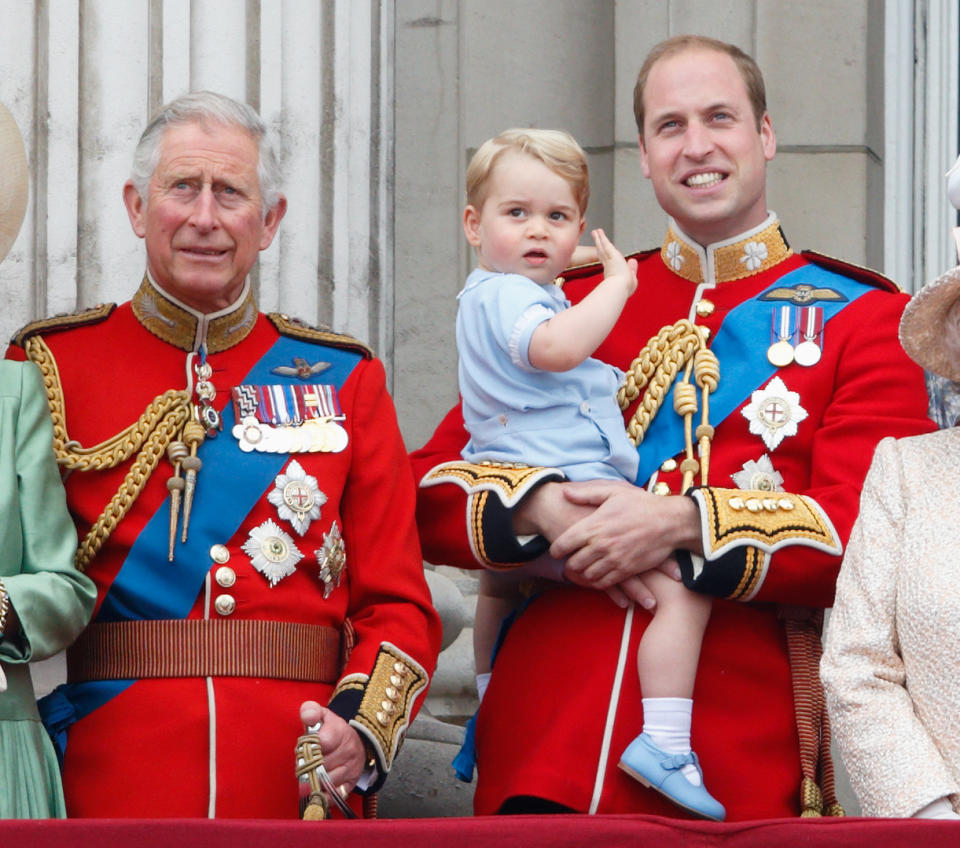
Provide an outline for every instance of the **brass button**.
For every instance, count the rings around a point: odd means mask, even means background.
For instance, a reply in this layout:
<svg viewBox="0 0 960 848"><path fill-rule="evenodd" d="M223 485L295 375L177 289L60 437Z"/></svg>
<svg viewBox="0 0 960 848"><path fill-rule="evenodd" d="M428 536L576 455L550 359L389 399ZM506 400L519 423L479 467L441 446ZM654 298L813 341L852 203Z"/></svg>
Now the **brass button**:
<svg viewBox="0 0 960 848"><path fill-rule="evenodd" d="M778 510L778 504L776 499L768 498L764 498L762 501L763 508L767 511L774 512Z"/></svg>
<svg viewBox="0 0 960 848"><path fill-rule="evenodd" d="M384 713L388 715L392 714L395 709L395 705L390 701L385 699L381 703L381 707Z"/></svg>
<svg viewBox="0 0 960 848"><path fill-rule="evenodd" d="M677 462L674 458L670 458L661 463L660 470L667 473L675 471L677 467Z"/></svg>
<svg viewBox="0 0 960 848"><path fill-rule="evenodd" d="M235 611L236 605L235 599L230 594L221 594L216 597L214 604L216 612L222 616L229 616Z"/></svg>
<svg viewBox="0 0 960 848"><path fill-rule="evenodd" d="M390 677L390 681L393 687L397 687L398 688L402 686L402 680L399 675L393 674Z"/></svg>
<svg viewBox="0 0 960 848"><path fill-rule="evenodd" d="M390 721L389 717L386 713L378 711L376 714L376 719L380 725L386 727Z"/></svg>
<svg viewBox="0 0 960 848"><path fill-rule="evenodd" d="M394 664L393 669L401 678L406 676L410 672L404 663L398 661Z"/></svg>
<svg viewBox="0 0 960 848"><path fill-rule="evenodd" d="M665 496L670 494L671 492L669 485L663 481L659 481L654 485L653 490L653 494L660 496Z"/></svg>
<svg viewBox="0 0 960 848"><path fill-rule="evenodd" d="M217 563L222 565L229 561L230 557L230 553L227 547L221 544L215 544L210 549L209 553L212 560Z"/></svg>
<svg viewBox="0 0 960 848"><path fill-rule="evenodd" d="M745 506L745 502L743 498L738 496L734 496L728 500L728 504L730 508L736 511L744 510Z"/></svg>
<svg viewBox="0 0 960 848"><path fill-rule="evenodd" d="M215 573L215 578L216 582L220 587L229 588L233 586L236 582L237 576L235 571L230 567L225 565L218 568Z"/></svg>
<svg viewBox="0 0 960 848"><path fill-rule="evenodd" d="M791 500L786 498L781 498L778 502L781 509L788 511L794 509L794 504Z"/></svg>
<svg viewBox="0 0 960 848"><path fill-rule="evenodd" d="M696 310L696 314L701 317L708 317L714 312L715 308L714 303L704 297L698 301L695 308Z"/></svg>
<svg viewBox="0 0 960 848"><path fill-rule="evenodd" d="M762 504L760 500L755 498L750 498L746 500L746 507L748 511L756 513L761 511L763 508Z"/></svg>
<svg viewBox="0 0 960 848"><path fill-rule="evenodd" d="M391 686L385 688L385 693L388 699L392 701L397 701L399 696L398 690Z"/></svg>

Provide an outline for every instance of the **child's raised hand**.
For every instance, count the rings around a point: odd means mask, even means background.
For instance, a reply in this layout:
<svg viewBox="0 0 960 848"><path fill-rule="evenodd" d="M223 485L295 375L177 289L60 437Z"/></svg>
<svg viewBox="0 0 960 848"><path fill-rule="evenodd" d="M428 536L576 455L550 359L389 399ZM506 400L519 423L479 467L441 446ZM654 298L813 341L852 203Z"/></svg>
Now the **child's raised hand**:
<svg viewBox="0 0 960 848"><path fill-rule="evenodd" d="M600 260L603 266L605 280L613 279L621 283L628 295L632 294L637 286L637 278L636 274L638 264L636 259L626 259L607 237L602 229L595 229L591 234L594 240Z"/></svg>

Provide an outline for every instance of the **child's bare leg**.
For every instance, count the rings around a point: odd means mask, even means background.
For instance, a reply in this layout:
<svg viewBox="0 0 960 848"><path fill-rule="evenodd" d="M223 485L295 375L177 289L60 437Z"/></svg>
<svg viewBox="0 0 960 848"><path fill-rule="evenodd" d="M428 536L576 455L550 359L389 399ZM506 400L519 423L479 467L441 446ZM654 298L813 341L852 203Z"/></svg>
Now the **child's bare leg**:
<svg viewBox="0 0 960 848"><path fill-rule="evenodd" d="M710 616L712 602L708 596L696 594L658 570L644 573L644 581L657 600L653 618L641 639L637 654L638 673L644 698L692 698L703 634Z"/></svg>
<svg viewBox="0 0 960 848"><path fill-rule="evenodd" d="M691 751L690 740L693 701L692 697L702 638L711 612L711 599L695 594L662 573L654 571L644 574L645 582L657 601L652 620L641 638L637 658L644 716L643 731L621 755L620 767L638 780L657 789L676 803L707 818L722 820L725 816L724 808L703 786L702 774ZM686 757L686 762L676 760L677 756Z"/></svg>
<svg viewBox="0 0 960 848"><path fill-rule="evenodd" d="M485 571L480 573L477 604L475 615L473 633L474 658L477 680L478 696L482 702L491 671L491 657L503 619L514 610L523 599L517 583L492 572Z"/></svg>

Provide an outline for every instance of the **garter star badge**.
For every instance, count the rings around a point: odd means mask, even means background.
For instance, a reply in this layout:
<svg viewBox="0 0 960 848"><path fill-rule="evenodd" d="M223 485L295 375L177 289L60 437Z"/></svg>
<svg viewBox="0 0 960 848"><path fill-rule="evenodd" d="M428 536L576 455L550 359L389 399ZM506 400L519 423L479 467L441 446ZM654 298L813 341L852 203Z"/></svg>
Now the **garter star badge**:
<svg viewBox="0 0 960 848"><path fill-rule="evenodd" d="M334 521L329 532L325 533L323 547L315 551L320 568L319 576L324 585L324 598L329 597L330 593L339 585L346 562L345 545L336 521Z"/></svg>
<svg viewBox="0 0 960 848"><path fill-rule="evenodd" d="M742 470L731 475L737 488L743 490L778 492L783 492L783 476L774 469L772 462L769 456L765 453L757 461L749 460L744 463Z"/></svg>
<svg viewBox="0 0 960 848"><path fill-rule="evenodd" d="M327 496L319 490L317 479L311 475L307 474L297 460L291 460L285 471L275 478L275 488L268 493L268 501L276 507L280 518L289 521L300 536L304 536L312 520L319 518L321 514L321 507L327 502Z"/></svg>
<svg viewBox="0 0 960 848"><path fill-rule="evenodd" d="M808 417L808 412L799 404L799 393L788 390L780 376L775 376L765 387L752 392L750 402L740 411L749 420L749 432L760 435L768 449L772 451L780 444L785 437L796 435L799 423Z"/></svg>
<svg viewBox="0 0 960 848"><path fill-rule="evenodd" d="M290 536L285 532L271 519L267 519L264 523L252 529L247 540L243 543L242 548L249 557L254 568L266 577L272 589L281 579L294 573L296 564L303 556Z"/></svg>

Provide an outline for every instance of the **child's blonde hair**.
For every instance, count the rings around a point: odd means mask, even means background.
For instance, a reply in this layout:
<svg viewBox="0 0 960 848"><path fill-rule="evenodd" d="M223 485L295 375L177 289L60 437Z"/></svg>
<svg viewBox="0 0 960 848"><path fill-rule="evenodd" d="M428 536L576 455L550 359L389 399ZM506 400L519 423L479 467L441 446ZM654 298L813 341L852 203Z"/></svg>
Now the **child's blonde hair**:
<svg viewBox="0 0 960 848"><path fill-rule="evenodd" d="M589 177L585 155L581 147L568 132L557 130L531 129L509 129L483 143L471 159L466 172L466 187L467 203L480 211L485 200L489 178L495 164L502 154L510 150L525 153L539 160L551 170L569 183L581 214L585 214L589 198Z"/></svg>

